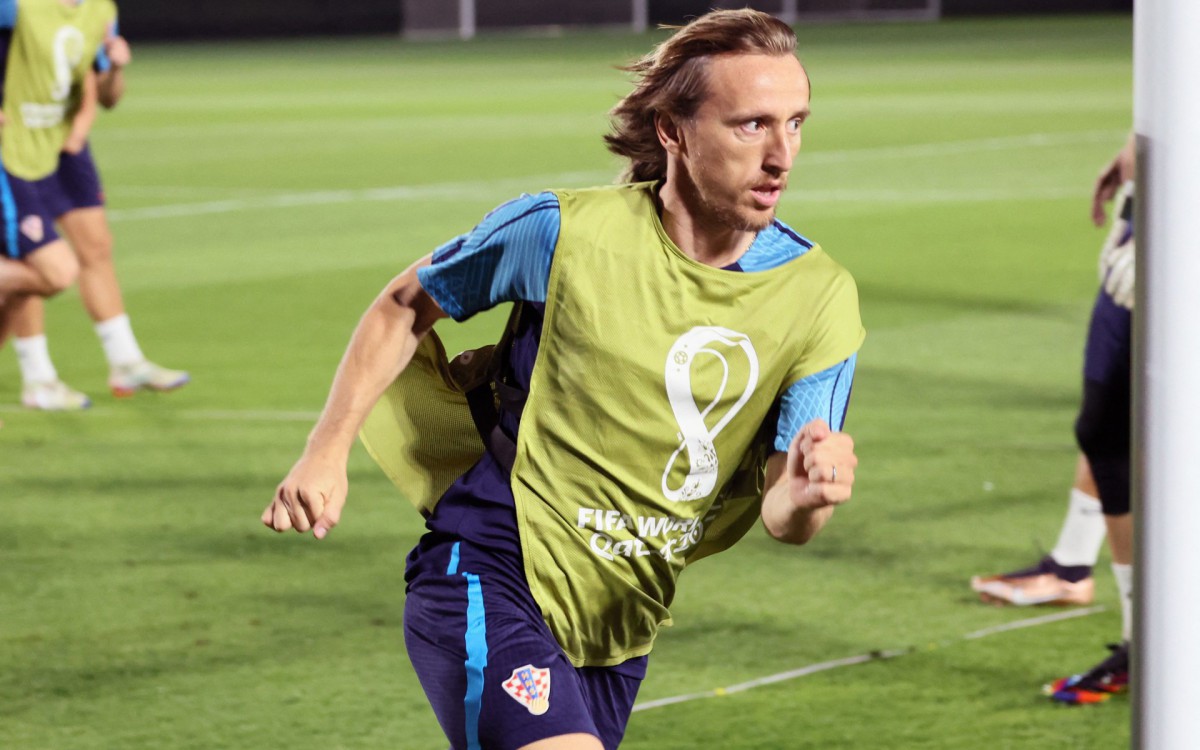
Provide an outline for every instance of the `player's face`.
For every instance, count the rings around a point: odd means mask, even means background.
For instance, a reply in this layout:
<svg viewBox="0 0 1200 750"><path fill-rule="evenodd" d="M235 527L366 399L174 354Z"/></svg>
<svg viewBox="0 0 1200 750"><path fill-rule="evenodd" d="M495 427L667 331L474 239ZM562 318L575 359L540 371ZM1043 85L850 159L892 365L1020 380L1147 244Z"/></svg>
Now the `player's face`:
<svg viewBox="0 0 1200 750"><path fill-rule="evenodd" d="M682 161L702 210L721 225L741 231L759 231L771 223L801 143L801 127L809 112L810 87L804 69L794 55L739 54L718 56L710 62L708 82L709 95L683 129L684 143Z"/></svg>

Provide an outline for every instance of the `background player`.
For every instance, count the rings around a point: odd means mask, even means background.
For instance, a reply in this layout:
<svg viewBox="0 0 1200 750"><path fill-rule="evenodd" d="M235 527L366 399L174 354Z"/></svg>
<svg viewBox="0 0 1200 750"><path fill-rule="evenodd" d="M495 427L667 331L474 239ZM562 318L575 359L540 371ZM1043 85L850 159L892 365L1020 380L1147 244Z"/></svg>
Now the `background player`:
<svg viewBox="0 0 1200 750"><path fill-rule="evenodd" d="M519 414L506 406L500 424L517 449L511 472L500 448L492 448L441 497L427 523L429 532L409 557L405 619L408 654L454 748L615 748L621 740L658 623L666 619L675 579L694 540L640 530L657 519L690 532L724 520L714 498L764 422L772 435L763 495L747 507L781 541L805 543L849 497L856 460L849 437L832 430L843 422L861 331L853 282L820 249L774 218L808 115L809 88L790 27L754 11L717 11L695 20L633 67L639 84L616 108L609 148L630 160L634 185L526 196L499 207L471 232L453 240L394 279L365 314L340 365L328 402L303 454L261 517L266 526L326 535L339 519L346 495L346 456L367 413L441 317L463 319L503 301L519 301L534 313L519 323L506 366L507 383L527 395Z"/></svg>
<svg viewBox="0 0 1200 750"><path fill-rule="evenodd" d="M1 332L7 331L12 310L21 306L29 295L49 296L71 285L80 268L68 245L54 232L53 215L43 196L55 189L53 176L60 152L82 150L96 109L96 77L90 66L105 36L105 30L115 19L115 7L110 0L91 0L85 4L73 0L5 0L0 3L0 28L11 29L11 46L5 79L4 130L0 151L5 173L4 185L0 186L6 258L0 261Z"/></svg>
<svg viewBox="0 0 1200 750"><path fill-rule="evenodd" d="M1003 575L972 578L972 587L988 601L1019 604L1090 602L1092 595L1091 572L1106 530L1122 609L1122 638L1108 657L1087 672L1048 684L1047 693L1056 701L1071 703L1095 703L1124 688L1128 680L1129 644L1132 635L1133 529L1130 507L1130 371L1135 268L1132 217L1132 182L1135 165L1135 144L1133 136L1101 172L1093 189L1092 220L1099 227L1106 222L1106 204L1116 197L1113 223L1100 256L1101 287L1091 316L1085 353L1083 402L1076 424L1076 438L1083 452L1066 520L1054 551L1033 567ZM1097 524L1090 496L1094 493L1102 507L1102 524Z"/></svg>
<svg viewBox="0 0 1200 750"><path fill-rule="evenodd" d="M166 391L188 383L188 373L162 367L144 358L126 313L112 258L113 241L104 208L104 199L100 179L88 144L79 150L67 149L60 154L54 178L54 189L47 192L47 205L80 261L80 297L92 320L110 368L109 387L118 397L129 396L141 388ZM12 312L11 330L23 380L22 401L26 407L50 410L85 409L91 402L86 395L63 384L49 354L44 321L44 304L40 298L26 297ZM106 109L117 105L125 90L124 69L132 59L128 43L117 33L115 21L96 59L98 100Z"/></svg>

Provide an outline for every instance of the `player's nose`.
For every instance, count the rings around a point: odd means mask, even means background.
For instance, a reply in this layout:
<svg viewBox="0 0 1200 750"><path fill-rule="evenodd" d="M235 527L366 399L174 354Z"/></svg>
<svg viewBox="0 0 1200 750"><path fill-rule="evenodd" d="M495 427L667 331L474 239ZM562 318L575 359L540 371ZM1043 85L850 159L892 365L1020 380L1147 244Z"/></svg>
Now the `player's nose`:
<svg viewBox="0 0 1200 750"><path fill-rule="evenodd" d="M770 135L765 141L765 148L763 156L763 169L769 173L777 176L790 171L799 145L798 139L787 132L786 128L776 128L771 131Z"/></svg>

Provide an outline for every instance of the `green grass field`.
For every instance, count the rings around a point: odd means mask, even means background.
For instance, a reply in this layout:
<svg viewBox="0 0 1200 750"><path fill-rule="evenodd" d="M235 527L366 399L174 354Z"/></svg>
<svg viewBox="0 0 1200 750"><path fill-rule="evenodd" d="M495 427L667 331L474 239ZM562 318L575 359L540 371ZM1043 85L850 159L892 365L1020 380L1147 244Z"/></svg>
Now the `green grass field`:
<svg viewBox="0 0 1200 750"><path fill-rule="evenodd" d="M103 358L74 292L48 305L51 344L62 378L96 398L89 414L23 412L14 355L0 352L0 666L0 746L7 750L277 748L446 748L402 649L403 561L422 524L360 449L352 457L350 506L328 542L267 533L257 516L302 446L356 318L389 277L518 192L610 182L619 167L600 143L608 109L628 87L615 66L647 48L653 38L580 32L566 37L413 44L384 39L219 45L138 46L126 102L99 121L93 142L104 173L127 304L146 353L194 375L186 390L118 402L105 394ZM877 650L909 649L901 656L634 714L624 747L633 750L824 748L1119 748L1129 745L1129 698L1079 710L1050 705L1038 692L1043 682L1092 665L1121 626L1106 556L1098 571L1098 613L974 638L964 636L1048 613L987 608L972 599L968 576L1023 565L1054 543L1075 461L1071 428L1101 232L1088 223L1090 184L1131 125L1131 26L1127 17L804 27L800 44L814 84L813 115L782 217L828 250L857 276L868 333L848 424L862 457L854 500L808 548L785 548L756 531L731 552L690 569L641 693L642 702L695 693ZM452 349L491 340L503 319L500 312L442 331Z"/></svg>

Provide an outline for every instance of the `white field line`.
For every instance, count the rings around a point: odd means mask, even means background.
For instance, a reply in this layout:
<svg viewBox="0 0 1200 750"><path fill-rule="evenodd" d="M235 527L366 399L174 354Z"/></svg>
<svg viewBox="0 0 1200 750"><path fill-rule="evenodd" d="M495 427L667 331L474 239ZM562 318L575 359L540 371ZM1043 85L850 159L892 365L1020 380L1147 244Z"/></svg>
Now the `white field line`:
<svg viewBox="0 0 1200 750"><path fill-rule="evenodd" d="M702 699L722 697L777 683L796 679L820 672L876 661L886 660L907 655L923 650L915 647L875 651L863 654L817 663L751 680L726 687L653 700L636 704L633 713ZM972 632L940 644L935 644L933 648L944 647L1009 631L1038 626L1090 615L1106 610L1102 605L1093 607L1021 620Z"/></svg>
<svg viewBox="0 0 1200 750"><path fill-rule="evenodd" d="M111 221L123 221L185 217L277 208L286 208L368 202L400 202L431 199L460 200L471 198L489 199L502 192L515 192L525 189L538 189L545 185L566 185L574 182L610 178L611 174L591 171L563 173L488 181L434 183L425 185L407 185L373 188L317 191L209 201L170 204L137 208L108 210L108 216Z"/></svg>
<svg viewBox="0 0 1200 750"><path fill-rule="evenodd" d="M912 158L941 157L963 154L1066 146L1080 144L1091 144L1120 143L1123 136L1127 136L1127 131L1109 130L1085 131L1057 133L1039 133L958 141L868 148L864 149L827 151L803 154L799 157L801 166L808 164L842 163L890 158Z"/></svg>
<svg viewBox="0 0 1200 750"><path fill-rule="evenodd" d="M188 217L258 210L368 202L402 202L420 200L492 199L497 194L584 182L608 182L615 176L614 172L586 171L493 180L406 185L362 189L326 190L110 210L107 216L116 222ZM802 165L832 164L891 159L932 158L975 153L1055 147L1084 143L1118 142L1121 134L1117 131L1098 130L1071 133L1039 134L938 143L820 152L802 157ZM798 190L797 194L806 201L943 202L981 202L1018 199L1051 199L1077 197L1082 189L1043 188L1039 189L985 190L916 189L896 190Z"/></svg>
<svg viewBox="0 0 1200 750"><path fill-rule="evenodd" d="M1098 605L1096 606L1017 621L987 628L964 635L961 640L973 640L1004 632L1037 626L1090 615L1103 611L1105 607Z"/></svg>

